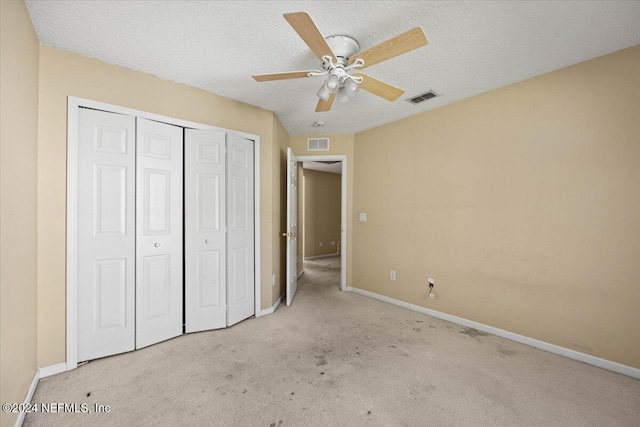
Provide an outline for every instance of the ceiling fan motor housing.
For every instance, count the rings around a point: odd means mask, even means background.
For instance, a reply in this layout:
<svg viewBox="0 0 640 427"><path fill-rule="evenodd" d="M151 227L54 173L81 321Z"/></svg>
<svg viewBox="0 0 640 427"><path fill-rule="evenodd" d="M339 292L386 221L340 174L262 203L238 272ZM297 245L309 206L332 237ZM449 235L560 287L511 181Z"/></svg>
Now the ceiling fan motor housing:
<svg viewBox="0 0 640 427"><path fill-rule="evenodd" d="M334 55L335 55L338 63L343 66L347 66L349 58L360 51L360 46L358 42L351 37L343 35L333 35L325 38ZM325 63L324 65L329 65Z"/></svg>

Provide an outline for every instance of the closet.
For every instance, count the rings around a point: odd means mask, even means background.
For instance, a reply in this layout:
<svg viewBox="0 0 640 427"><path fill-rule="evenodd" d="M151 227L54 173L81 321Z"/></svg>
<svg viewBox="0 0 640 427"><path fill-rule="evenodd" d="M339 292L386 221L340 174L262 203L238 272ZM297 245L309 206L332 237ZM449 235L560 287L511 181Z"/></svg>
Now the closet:
<svg viewBox="0 0 640 427"><path fill-rule="evenodd" d="M254 246L254 147L252 141L229 132L190 129L128 115L84 108L78 108L77 207L77 361L84 361L142 348L188 332L227 327L255 314Z"/></svg>

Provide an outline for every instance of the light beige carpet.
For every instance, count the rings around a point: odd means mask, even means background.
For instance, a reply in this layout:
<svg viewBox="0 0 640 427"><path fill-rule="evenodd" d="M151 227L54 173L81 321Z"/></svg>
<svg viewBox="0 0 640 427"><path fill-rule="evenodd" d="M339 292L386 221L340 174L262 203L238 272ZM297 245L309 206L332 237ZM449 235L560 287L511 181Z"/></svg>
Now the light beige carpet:
<svg viewBox="0 0 640 427"><path fill-rule="evenodd" d="M94 361L75 370L41 380L33 402L97 403L112 406L109 414L56 413L27 415L25 426L115 425L158 426L190 425L235 426L472 426L636 426L640 425L640 381L490 335L485 334L352 293L339 291L339 258L328 258L305 263L305 271L292 307L281 306L273 315L245 321L228 329L187 335L134 352Z"/></svg>

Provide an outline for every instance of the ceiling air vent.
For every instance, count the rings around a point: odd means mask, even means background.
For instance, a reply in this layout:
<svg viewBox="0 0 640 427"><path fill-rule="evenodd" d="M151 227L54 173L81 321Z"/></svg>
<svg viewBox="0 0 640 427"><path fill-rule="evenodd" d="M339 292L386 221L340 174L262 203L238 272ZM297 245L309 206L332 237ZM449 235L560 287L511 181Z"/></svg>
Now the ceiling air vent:
<svg viewBox="0 0 640 427"><path fill-rule="evenodd" d="M422 102L435 97L439 95L438 94L432 90L417 96L407 99L407 101L413 104L418 104Z"/></svg>
<svg viewBox="0 0 640 427"><path fill-rule="evenodd" d="M308 151L328 151L329 149L329 138L308 138L307 143L307 147Z"/></svg>

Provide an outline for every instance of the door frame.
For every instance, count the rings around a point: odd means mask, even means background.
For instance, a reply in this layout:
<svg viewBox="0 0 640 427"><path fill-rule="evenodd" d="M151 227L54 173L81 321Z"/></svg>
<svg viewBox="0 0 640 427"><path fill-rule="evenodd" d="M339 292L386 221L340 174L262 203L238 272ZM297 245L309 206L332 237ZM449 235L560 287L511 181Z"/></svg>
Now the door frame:
<svg viewBox="0 0 640 427"><path fill-rule="evenodd" d="M260 136L229 129L178 119L134 109L72 96L67 96L67 150L66 185L66 332L66 370L76 369L77 365L77 326L78 322L77 313L77 291L78 287L77 276L78 198L77 194L78 188L78 109L82 107L131 116L157 121L185 128L190 128L204 130L216 130L235 134L254 142L254 251L255 317L261 317L260 239Z"/></svg>
<svg viewBox="0 0 640 427"><path fill-rule="evenodd" d="M342 231L341 236L341 291L347 291L347 155L316 155L296 156L298 162L311 161L341 161L342 170L341 171L341 227Z"/></svg>

